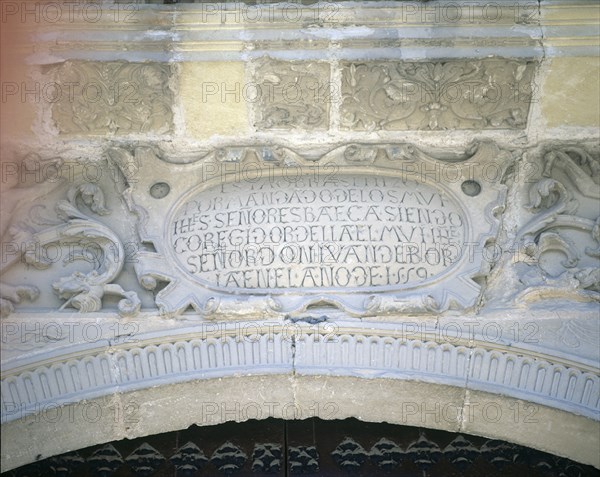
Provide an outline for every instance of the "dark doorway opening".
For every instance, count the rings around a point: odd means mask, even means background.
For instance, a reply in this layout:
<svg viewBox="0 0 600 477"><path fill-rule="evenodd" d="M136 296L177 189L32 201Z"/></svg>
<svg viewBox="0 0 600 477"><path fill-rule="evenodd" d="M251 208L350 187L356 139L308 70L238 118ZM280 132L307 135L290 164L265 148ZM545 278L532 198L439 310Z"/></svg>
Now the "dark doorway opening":
<svg viewBox="0 0 600 477"><path fill-rule="evenodd" d="M1 476L28 477L53 476L100 477L179 477L228 475L242 477L262 475L273 476L346 476L365 477L388 476L417 477L524 477L577 477L598 476L599 472L594 468L532 449L501 441L441 431L381 423L362 422L356 419L334 420L309 419L289 421L272 419L199 427L193 426L184 430L95 446L43 460L6 473Z"/></svg>

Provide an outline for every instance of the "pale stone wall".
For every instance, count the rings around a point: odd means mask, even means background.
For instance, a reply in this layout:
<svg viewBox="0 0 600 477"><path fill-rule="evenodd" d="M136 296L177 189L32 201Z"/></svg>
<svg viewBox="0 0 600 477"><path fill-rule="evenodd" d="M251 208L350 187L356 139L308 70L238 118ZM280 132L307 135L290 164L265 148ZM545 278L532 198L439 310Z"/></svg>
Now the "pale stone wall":
<svg viewBox="0 0 600 477"><path fill-rule="evenodd" d="M298 9L298 21L285 9L239 6L212 10L188 3L173 7L136 4L98 8L53 9L39 7L28 12L5 10L3 34L8 46L3 54L5 144L20 136L47 145L66 133L78 136L96 135L106 131L120 136L140 133L141 124L118 125L87 127L62 124L56 109L72 116L65 103L82 102L120 110L136 99L151 103L153 89L160 85L163 111L153 111L169 124L145 124L142 132L156 133L178 144L208 145L211 139L239 137L238 133L254 135L274 128L287 130L300 145L306 142L301 131L310 132L312 142L332 142L332 133L352 139L352 131L374 131L370 138L386 137L386 131L412 130L415 138L425 137L417 132L453 128L473 130L462 142L488 129L493 138L500 129L520 130L507 133L512 138L523 137L530 146L544 140L595 135L597 103L588 99L597 95L598 63L594 27L598 20L598 10L586 3L574 7L551 1L540 9L527 2L493 11L473 7L452 13L442 1L418 8L412 5L354 9L343 2L331 9L306 6ZM407 121L385 121L393 118L356 115L351 105L353 93L376 86L382 61L389 61L392 82L386 91L389 106L402 104L405 112L412 101L419 105ZM467 70L455 76L449 65L437 80L441 111L432 100L433 70L419 83L395 69L396 63L408 68L411 62L429 60L431 67L440 62L484 60L484 65L493 65L493 57L513 58L515 69L522 63L524 71L503 67L470 77ZM67 59L76 70L78 62L119 60L162 65L153 80L131 70L106 72L104 87L121 87L121 91L104 91L96 102L96 87L68 86L69 81L95 81L101 73L90 62L78 76L57 67ZM461 115L486 116L485 121L459 122L447 108ZM350 86L353 63L362 83ZM442 133L425 135L434 142L448 139ZM428 28L432 25L444 32L431 39ZM383 28L396 29L396 35L383 34ZM487 79L490 86L485 92L479 86ZM137 114L147 113L140 104ZM502 96L498 102L492 100L497 93ZM135 77L136 85L127 86Z"/></svg>
<svg viewBox="0 0 600 477"><path fill-rule="evenodd" d="M598 467L599 373L599 120L598 7L592 2L519 2L493 10L469 1L456 18L455 2L397 2L318 4L299 7L183 4L169 6L107 2L58 7L2 5L2 221L2 470L84 446L210 423L187 410L217 397L232 406L263 400L308 408L315 400L335 402L340 412L322 418L353 417L469 433L514 441ZM292 169L311 173L324 164L321 174L373 180L341 188L348 194L403 190L432 194L464 220L457 229L474 250L424 284L411 282L411 287L350 286L338 282L320 287L274 285L265 292L243 273L223 287L200 281L173 256L170 229L187 216L187 202L223 195L225 200L250 200L253 185L274 193L301 187L277 185ZM76 409L85 402L98 404L103 418L93 422L80 414L48 424L48 408ZM495 422L476 412L471 421L464 414L475 404L502 409L504 419ZM141 420L134 426L109 411L134 401ZM461 410L459 419L427 419L426 410L439 405ZM535 410L534 422L512 420L514 406ZM77 255L82 243L102 249L90 255ZM268 173L270 180L257 181L239 171ZM376 229L382 221L364 218L352 221ZM341 219L329 217L320 226L340 227ZM291 276L305 266L280 266ZM249 416L236 415L209 421L244 420ZM39 252L57 244L53 258ZM388 204L371 200L372 211ZM228 205L230 212L253 207ZM407 405L417 413L401 414Z"/></svg>

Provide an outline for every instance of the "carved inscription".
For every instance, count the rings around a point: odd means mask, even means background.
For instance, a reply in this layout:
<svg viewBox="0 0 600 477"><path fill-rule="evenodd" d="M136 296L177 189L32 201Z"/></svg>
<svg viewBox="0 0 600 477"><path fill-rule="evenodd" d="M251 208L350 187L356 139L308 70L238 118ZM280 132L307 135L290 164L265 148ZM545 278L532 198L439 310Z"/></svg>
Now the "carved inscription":
<svg viewBox="0 0 600 477"><path fill-rule="evenodd" d="M262 178L253 182L227 183L187 196L177 208L168 224L169 249L180 266L195 279L209 286L222 288L259 289L363 288L404 287L415 286L442 274L462 257L467 224L461 209L446 192L433 186L392 177L343 175L328 179L305 176L293 181L285 177Z"/></svg>

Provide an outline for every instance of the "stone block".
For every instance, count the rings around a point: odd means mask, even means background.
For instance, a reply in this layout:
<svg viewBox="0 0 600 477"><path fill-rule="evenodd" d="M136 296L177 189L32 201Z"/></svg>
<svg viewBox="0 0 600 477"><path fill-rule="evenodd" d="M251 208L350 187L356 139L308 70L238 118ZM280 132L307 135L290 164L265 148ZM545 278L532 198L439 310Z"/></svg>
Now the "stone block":
<svg viewBox="0 0 600 477"><path fill-rule="evenodd" d="M187 135L197 138L207 138L213 135L236 135L248 132L246 93L247 88L244 88L244 64L240 62L204 62L200 63L182 63L179 87L180 100L182 104Z"/></svg>
<svg viewBox="0 0 600 477"><path fill-rule="evenodd" d="M408 426L426 427L453 432L457 432L459 428L464 395L464 389L456 387L405 380L365 379L350 377L312 376L296 375L295 397L299 407L313 409L316 417L323 419L343 419L351 417L369 422L384 422Z"/></svg>
<svg viewBox="0 0 600 477"><path fill-rule="evenodd" d="M1 93L0 120L0 135L2 143L21 137L33 137L32 127L35 121L36 111L41 99L41 85L35 83L30 76L32 72L23 59L32 52L33 47L27 37L27 32L24 24L20 22L20 15L9 15L3 9L2 24L0 31L0 71Z"/></svg>
<svg viewBox="0 0 600 477"><path fill-rule="evenodd" d="M598 80L600 73L600 59L596 57L556 57L551 59L549 68L540 95L542 113L548 127L569 126L598 126L600 122L600 84Z"/></svg>

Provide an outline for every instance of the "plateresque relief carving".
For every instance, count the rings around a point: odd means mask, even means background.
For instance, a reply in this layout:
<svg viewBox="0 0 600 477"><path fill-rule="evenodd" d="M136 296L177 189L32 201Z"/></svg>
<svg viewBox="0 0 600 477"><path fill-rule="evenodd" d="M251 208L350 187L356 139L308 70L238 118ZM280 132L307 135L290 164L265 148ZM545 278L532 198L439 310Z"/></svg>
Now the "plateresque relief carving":
<svg viewBox="0 0 600 477"><path fill-rule="evenodd" d="M532 79L535 63L522 61L492 59L476 61L396 62L391 61L344 63L342 74L342 89L341 124L344 129L367 130L429 130L452 129L517 129L525 127L532 98Z"/></svg>
<svg viewBox="0 0 600 477"><path fill-rule="evenodd" d="M156 250L137 253L136 272L142 286L154 290L160 281L169 283L156 294L156 304L167 316L180 313L190 306L206 316L291 313L319 303L337 306L354 316L379 315L398 313L432 313L475 305L481 287L474 281L481 269L481 252L488 241L494 241L498 221L494 214L503 208L504 185L482 181L477 174L491 161L502 161L507 155L491 143L481 143L463 163L446 164L409 145L350 145L337 148L313 162L288 149L279 147L232 147L219 149L187 165L167 164L151 148L137 148L134 153L124 149L110 149L109 156L125 171L138 162L144 164L141 176L131 183L127 195L133 211L140 217L139 228L141 242L152 244ZM445 173L451 174L452 180L442 180Z"/></svg>
<svg viewBox="0 0 600 477"><path fill-rule="evenodd" d="M495 301L521 304L552 298L580 301L600 301L600 157L598 150L581 146L555 147L545 149L541 159L531 163L533 171L539 171L534 180L526 183L528 219L520 228L515 238L514 253L507 256L499 272L510 270L506 261L511 259L514 272L518 278L517 285L511 288L504 285L511 293L498 296Z"/></svg>
<svg viewBox="0 0 600 477"><path fill-rule="evenodd" d="M246 91L249 100L258 104L257 110L256 127L263 130L272 129L291 129L299 127L312 130L329 128L329 105L331 101L330 80L330 67L328 63L308 62L261 61L256 68L256 92Z"/></svg>
<svg viewBox="0 0 600 477"><path fill-rule="evenodd" d="M2 259L0 263L0 276L1 278L14 262L7 257L11 251L13 235L17 232L15 225L24 210L31 206L34 198L44 196L59 186L60 182L51 180L41 180L40 175L35 173L42 167L51 168L61 167L62 158L55 158L44 161L36 154L29 154L17 163L7 162L3 164L2 184L0 195L0 238L2 242ZM39 288L28 284L10 284L3 280L0 284L0 316L5 317L14 311L14 307L23 300L35 301L39 295ZM26 173L22 175L15 173L19 168ZM48 179L48 175L43 178Z"/></svg>
<svg viewBox="0 0 600 477"><path fill-rule="evenodd" d="M120 61L110 62L68 61L50 71L55 80L55 91L47 92L52 95L52 117L60 133L71 134L101 134L164 133L170 131L172 124L172 110L173 94L168 85L169 78L171 73L169 65L158 63L131 63Z"/></svg>
<svg viewBox="0 0 600 477"><path fill-rule="evenodd" d="M126 291L119 285L111 282L121 273L125 258L125 250L119 238L109 227L85 214L80 208L80 204L84 204L94 214L102 216L111 213L105 206L104 194L98 185L90 183L84 183L70 187L67 193L67 200L59 200L54 207L58 218L43 217L37 207L30 210L28 220L20 220L11 224L6 233L11 239L9 244L19 244L18 251L2 257L2 272L21 261L40 270L48 269L54 262L44 248L53 243L69 251L63 260L64 264L80 260L92 262L94 268L88 272L76 271L52 283L53 290L62 299L66 300L61 309L69 307L76 309L83 313L100 311L102 307L102 300L105 295L114 295L122 297L118 304L118 311L121 316L135 315L140 309L141 303L136 292ZM28 294L32 299L37 297L39 290L32 286L6 286L2 283L2 315L6 316L13 311L15 303L20 302L12 297L10 293L16 293L18 297Z"/></svg>

